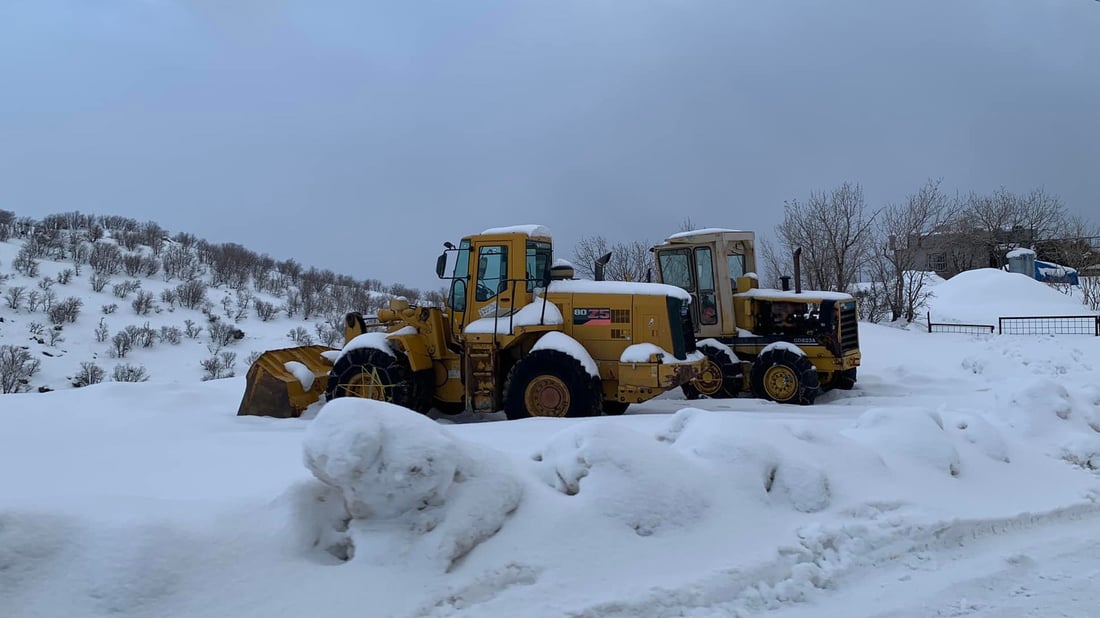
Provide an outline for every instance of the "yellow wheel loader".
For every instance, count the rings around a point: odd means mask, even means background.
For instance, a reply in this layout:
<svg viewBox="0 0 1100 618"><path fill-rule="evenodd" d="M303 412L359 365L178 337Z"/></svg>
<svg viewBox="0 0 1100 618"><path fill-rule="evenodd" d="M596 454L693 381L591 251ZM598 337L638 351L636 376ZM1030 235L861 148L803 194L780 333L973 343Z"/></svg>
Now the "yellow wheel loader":
<svg viewBox="0 0 1100 618"><path fill-rule="evenodd" d="M851 295L833 292L801 290L799 251L794 256L795 290L789 290L789 277L782 277L782 289L761 289L755 274L754 232L710 228L672 235L653 249L659 281L682 288L692 296L691 310L699 347L708 359L701 375L681 388L690 400L700 397L729 398L746 391L757 397L784 403L812 404L821 390L854 388L860 357L856 300Z"/></svg>
<svg viewBox="0 0 1100 618"><path fill-rule="evenodd" d="M706 364L706 357L696 349L689 294L678 287L661 284L576 280L568 264L554 265L550 232L545 227L533 225L491 229L463 239L457 247L448 243L437 261L437 276L451 282L446 307L415 306L397 298L368 325L358 313L347 314L344 348L335 350L315 346L266 352L251 366L238 415L297 416L319 399L350 396L386 400L424 413L434 407L445 413L505 411L509 419L537 416L573 417L623 413L629 404L645 401L696 378ZM367 332L374 325L383 332Z"/></svg>

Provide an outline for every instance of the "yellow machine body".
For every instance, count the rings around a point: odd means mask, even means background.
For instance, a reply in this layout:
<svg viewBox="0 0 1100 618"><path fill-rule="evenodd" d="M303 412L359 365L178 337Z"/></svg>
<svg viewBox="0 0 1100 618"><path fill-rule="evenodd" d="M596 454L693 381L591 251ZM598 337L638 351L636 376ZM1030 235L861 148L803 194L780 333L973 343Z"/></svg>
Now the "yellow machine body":
<svg viewBox="0 0 1100 618"><path fill-rule="evenodd" d="M716 341L732 350L740 360L741 368L726 368L726 374L735 373L742 382L739 391L761 391L761 384L751 385L753 364L763 351L777 343L789 343L801 350L818 372L813 388L843 384L842 388L850 388L861 360L856 299L848 294L800 289L797 280L795 290L760 289L756 274L755 237L754 232L713 228L675 234L654 249L658 280L684 289L691 294L693 321L698 339ZM715 388L722 382L720 377L712 376L711 387ZM703 373L712 374L719 369L711 367ZM802 402L812 401L814 395L808 395Z"/></svg>
<svg viewBox="0 0 1100 618"><path fill-rule="evenodd" d="M650 283L598 282L553 277L552 239L542 226L492 229L466 238L439 257L436 274L449 281L449 295L445 307L416 306L396 298L369 323L356 313L348 313L345 345L373 327L384 330L388 354L401 356L401 365L393 375L405 376L398 403L423 410L430 405L446 411L496 412L504 407L512 418L521 397L542 402L544 414L565 415L568 402L591 395L558 387L569 381L548 373L525 389L513 386L513 396L508 396L509 379L520 379L528 372L516 367L528 358L548 333L567 335L564 348L554 348L599 375L590 377L598 411L622 410L629 404L645 401L696 377L705 362L695 350L688 294L676 287ZM250 369L248 386L239 413L294 417L324 394L340 396L340 382L358 370L337 359L335 366L317 350L295 349L267 352ZM284 366L288 359L304 363L318 378L308 393ZM383 392L387 389L359 389L364 393ZM638 350L654 352L639 359ZM648 343L625 355L629 347ZM357 373L350 380L362 382Z"/></svg>

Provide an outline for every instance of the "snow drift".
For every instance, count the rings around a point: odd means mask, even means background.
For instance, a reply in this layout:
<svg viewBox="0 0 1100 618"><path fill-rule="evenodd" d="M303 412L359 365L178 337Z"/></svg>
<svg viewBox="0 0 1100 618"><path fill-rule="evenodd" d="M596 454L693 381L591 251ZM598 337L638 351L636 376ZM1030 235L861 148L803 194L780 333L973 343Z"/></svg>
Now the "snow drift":
<svg viewBox="0 0 1100 618"><path fill-rule="evenodd" d="M934 286L928 304L933 321L997 325L997 317L1018 316L1086 315L1096 312L1088 311L1077 298L1064 294L1044 283L1039 282L1025 275L994 269L986 268L962 272L947 280Z"/></svg>

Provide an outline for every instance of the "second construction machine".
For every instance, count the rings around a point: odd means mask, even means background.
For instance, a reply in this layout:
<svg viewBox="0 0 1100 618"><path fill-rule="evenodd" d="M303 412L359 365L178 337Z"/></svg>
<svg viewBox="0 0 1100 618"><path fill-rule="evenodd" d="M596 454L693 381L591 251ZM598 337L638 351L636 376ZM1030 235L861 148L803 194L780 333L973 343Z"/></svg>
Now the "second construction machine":
<svg viewBox="0 0 1100 618"><path fill-rule="evenodd" d="M860 356L856 299L847 293L801 290L798 251L794 255L794 290L789 290L789 277L783 277L783 289L765 289L758 286L753 232L713 228L675 234L654 249L659 281L685 289L692 297L692 310L699 348L708 359L702 375L682 388L690 399L701 397L728 398L743 392L782 403L811 404L822 390L854 388Z"/></svg>
<svg viewBox="0 0 1100 618"><path fill-rule="evenodd" d="M345 344L340 351L314 346L265 352L250 368L246 392L238 413L283 417L299 416L315 400L351 396L384 400L423 412L436 408L446 413L505 411L510 420L532 416L571 417L622 413L630 403L645 401L698 377L708 360L696 349L689 293L673 285L575 280L570 266L553 263L551 234L544 226L532 225L492 229L464 238L457 247L450 244L437 261L437 276L450 281L446 307L414 306L399 297L377 313L377 325L385 332L371 332L360 313L347 314Z"/></svg>

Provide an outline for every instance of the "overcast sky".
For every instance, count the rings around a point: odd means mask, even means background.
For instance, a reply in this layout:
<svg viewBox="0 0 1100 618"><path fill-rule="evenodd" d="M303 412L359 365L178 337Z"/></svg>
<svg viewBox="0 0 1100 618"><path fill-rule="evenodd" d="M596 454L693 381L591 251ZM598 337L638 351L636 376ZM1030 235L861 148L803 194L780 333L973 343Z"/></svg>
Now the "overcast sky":
<svg viewBox="0 0 1100 618"><path fill-rule="evenodd" d="M555 232L558 256L569 257L579 236L602 234L613 240L661 239L689 216L697 225L772 230L785 201L847 180L861 182L872 205L899 200L929 177L942 177L948 190L1030 189L1039 185L1061 196L1071 210L1100 220L1100 2L1088 0L390 0L0 0L0 207L31 217L71 210L153 219L166 227L353 275L437 288L432 266L443 242L496 225L541 222Z"/></svg>

